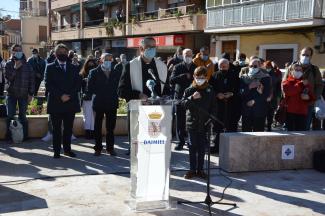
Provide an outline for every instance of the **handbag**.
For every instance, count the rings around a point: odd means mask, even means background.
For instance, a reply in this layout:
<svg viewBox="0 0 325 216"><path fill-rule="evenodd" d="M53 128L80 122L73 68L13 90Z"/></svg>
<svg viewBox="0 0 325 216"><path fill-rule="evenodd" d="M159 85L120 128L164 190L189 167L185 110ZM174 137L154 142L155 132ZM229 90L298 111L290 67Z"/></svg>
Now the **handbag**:
<svg viewBox="0 0 325 216"><path fill-rule="evenodd" d="M274 119L281 124L284 124L286 122L287 110L287 104L285 99L283 97L280 101L280 102L276 110Z"/></svg>
<svg viewBox="0 0 325 216"><path fill-rule="evenodd" d="M316 101L315 104L315 115L317 119L321 120L325 119L325 101L323 97L321 95L321 98Z"/></svg>

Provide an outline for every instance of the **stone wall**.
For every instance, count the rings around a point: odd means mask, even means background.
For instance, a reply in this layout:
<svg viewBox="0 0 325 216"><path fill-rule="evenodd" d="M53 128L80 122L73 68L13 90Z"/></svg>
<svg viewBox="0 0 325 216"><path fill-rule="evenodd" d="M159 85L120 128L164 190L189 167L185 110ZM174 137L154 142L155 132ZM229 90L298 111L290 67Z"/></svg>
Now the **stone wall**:
<svg viewBox="0 0 325 216"><path fill-rule="evenodd" d="M33 116L28 116L29 128L29 137L32 138L40 138L46 135L46 134L48 130L48 116L46 115L37 116L31 115ZM115 135L126 135L128 134L127 129L127 118L125 115L121 115L117 117L116 127L114 131ZM83 123L83 119L82 115L76 115L75 122L74 120L73 134L76 136L83 136L84 134ZM0 139L4 139L5 138L6 128L6 122L4 118L0 118ZM105 121L103 121L103 134L105 134Z"/></svg>
<svg viewBox="0 0 325 216"><path fill-rule="evenodd" d="M324 131L306 131L304 132L269 132L235 133L225 133L220 135L220 156L219 163L221 168L229 172L263 171L273 170L296 169L305 169L312 168L313 152L321 149L325 149L325 135ZM293 146L293 153L292 149L288 149L289 145ZM287 159L289 156L293 156L293 159Z"/></svg>

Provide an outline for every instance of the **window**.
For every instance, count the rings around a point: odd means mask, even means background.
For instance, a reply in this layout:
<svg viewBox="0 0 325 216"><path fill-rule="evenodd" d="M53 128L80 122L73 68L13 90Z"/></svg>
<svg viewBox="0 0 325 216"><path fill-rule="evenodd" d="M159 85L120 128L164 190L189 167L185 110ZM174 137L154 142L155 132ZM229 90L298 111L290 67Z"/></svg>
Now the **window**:
<svg viewBox="0 0 325 216"><path fill-rule="evenodd" d="M47 13L46 2L39 2L39 11L40 9L39 14L41 16L47 16Z"/></svg>
<svg viewBox="0 0 325 216"><path fill-rule="evenodd" d="M39 42L44 41L46 42L47 40L47 26L39 26Z"/></svg>

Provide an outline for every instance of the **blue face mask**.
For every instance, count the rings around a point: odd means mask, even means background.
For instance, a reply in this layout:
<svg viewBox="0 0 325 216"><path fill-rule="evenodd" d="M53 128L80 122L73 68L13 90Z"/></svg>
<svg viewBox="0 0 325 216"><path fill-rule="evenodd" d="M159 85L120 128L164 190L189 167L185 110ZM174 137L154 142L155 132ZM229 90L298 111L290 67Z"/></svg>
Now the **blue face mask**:
<svg viewBox="0 0 325 216"><path fill-rule="evenodd" d="M111 68L111 61L104 61L103 66L106 70L110 70Z"/></svg>
<svg viewBox="0 0 325 216"><path fill-rule="evenodd" d="M201 57L203 61L207 61L209 58L209 56L205 55L201 55Z"/></svg>
<svg viewBox="0 0 325 216"><path fill-rule="evenodd" d="M156 48L149 48L144 51L144 56L145 58L150 60L153 59L156 55Z"/></svg>
<svg viewBox="0 0 325 216"><path fill-rule="evenodd" d="M23 56L23 52L16 52L14 56L16 59L20 60Z"/></svg>

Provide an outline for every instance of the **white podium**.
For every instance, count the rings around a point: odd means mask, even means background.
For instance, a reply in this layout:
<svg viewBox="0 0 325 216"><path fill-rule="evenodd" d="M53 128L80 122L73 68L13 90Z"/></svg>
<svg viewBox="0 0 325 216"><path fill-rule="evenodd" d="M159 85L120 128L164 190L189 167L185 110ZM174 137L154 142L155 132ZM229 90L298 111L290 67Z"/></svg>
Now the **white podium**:
<svg viewBox="0 0 325 216"><path fill-rule="evenodd" d="M131 166L131 198L129 202L130 208L135 211L147 211L161 209L165 209L170 207L169 200L169 189L170 167L171 150L172 128L172 101L160 100L149 102L137 100L133 100L128 103L130 123L130 138L131 150L130 154Z"/></svg>

